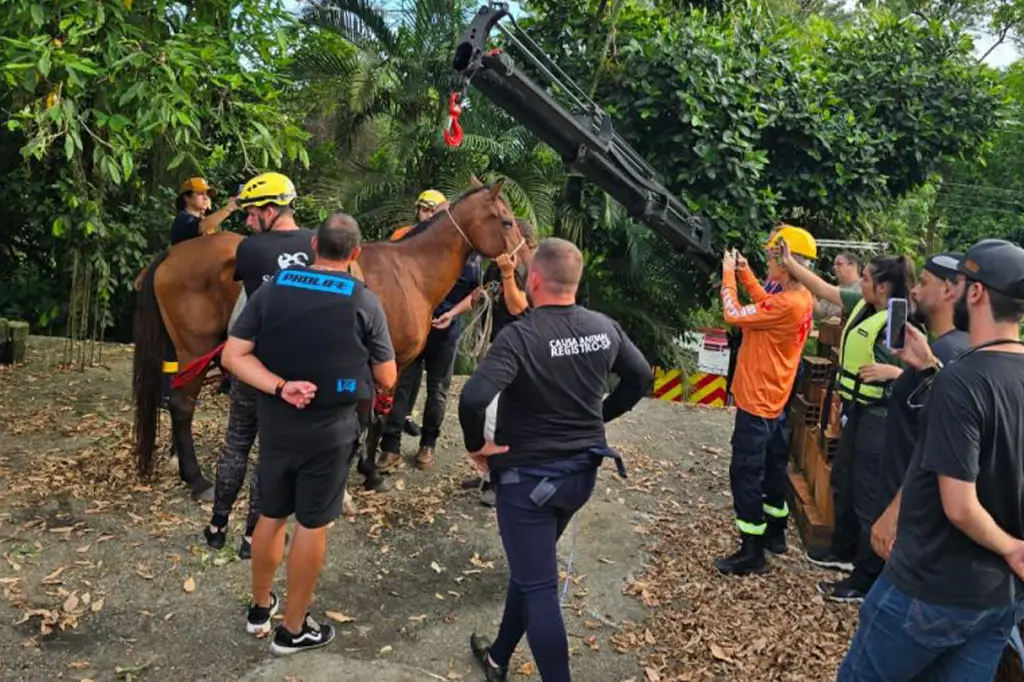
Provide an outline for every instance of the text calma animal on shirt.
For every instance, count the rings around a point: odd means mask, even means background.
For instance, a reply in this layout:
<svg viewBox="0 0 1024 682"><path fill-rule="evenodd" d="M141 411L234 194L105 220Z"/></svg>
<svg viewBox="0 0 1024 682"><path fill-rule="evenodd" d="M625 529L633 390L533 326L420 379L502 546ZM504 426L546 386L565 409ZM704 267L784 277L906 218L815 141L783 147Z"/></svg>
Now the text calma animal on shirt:
<svg viewBox="0 0 1024 682"><path fill-rule="evenodd" d="M549 340L551 357L557 357L602 351L608 349L611 343L607 333L602 333L585 336Z"/></svg>

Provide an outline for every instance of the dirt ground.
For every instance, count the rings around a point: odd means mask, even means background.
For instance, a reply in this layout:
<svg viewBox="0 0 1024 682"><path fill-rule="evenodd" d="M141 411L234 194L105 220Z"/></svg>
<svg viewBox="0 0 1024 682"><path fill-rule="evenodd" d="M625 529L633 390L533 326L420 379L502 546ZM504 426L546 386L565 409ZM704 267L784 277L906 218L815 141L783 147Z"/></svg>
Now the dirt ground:
<svg viewBox="0 0 1024 682"><path fill-rule="evenodd" d="M250 565L235 558L246 501L237 504L227 547L218 554L207 548L201 534L210 506L193 503L166 464L150 486L136 480L131 454L130 346L107 346L101 365L79 373L58 368L63 340L31 337L28 363L0 372L0 680L92 680L411 681L480 679L467 652L472 630L494 635L508 577L493 514L458 484L471 470L460 448L453 401L439 447L438 465L426 473L410 468L395 475L396 489L385 495L364 492L352 481L359 517L340 521L330 532L328 558L313 606L315 616L334 620L340 637L324 652L272 662L267 642L250 637L243 628ZM814 581L832 577L806 565L794 531L788 556L773 559L774 570L764 578L728 579L717 574L710 561L733 548L728 487L728 446L732 413L647 400L608 428L611 442L625 453L630 476L624 482L604 466L594 497L578 518L577 552L565 606L574 678L583 682L815 681L832 679L856 624L856 608L825 603L815 592ZM195 427L197 451L211 481L226 422L227 398L204 392ZM525 640L513 662L516 680L538 679ZM573 542L570 531L559 549L564 563ZM165 454L168 421L165 414L160 438ZM407 437L403 447L410 456L416 441ZM283 568L276 589L283 595Z"/></svg>

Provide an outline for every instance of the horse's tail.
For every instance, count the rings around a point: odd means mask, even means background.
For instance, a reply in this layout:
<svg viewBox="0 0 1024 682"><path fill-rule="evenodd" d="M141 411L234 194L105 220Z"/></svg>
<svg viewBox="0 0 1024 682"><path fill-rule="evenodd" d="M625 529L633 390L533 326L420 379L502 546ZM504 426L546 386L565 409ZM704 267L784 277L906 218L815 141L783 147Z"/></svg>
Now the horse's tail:
<svg viewBox="0 0 1024 682"><path fill-rule="evenodd" d="M154 285L156 271L169 254L168 249L153 258L138 287L133 326L134 353L133 360L133 394L135 405L135 454L140 474L148 479L154 470L153 459L159 422L159 410L162 398L162 365L167 345L167 333L161 316Z"/></svg>

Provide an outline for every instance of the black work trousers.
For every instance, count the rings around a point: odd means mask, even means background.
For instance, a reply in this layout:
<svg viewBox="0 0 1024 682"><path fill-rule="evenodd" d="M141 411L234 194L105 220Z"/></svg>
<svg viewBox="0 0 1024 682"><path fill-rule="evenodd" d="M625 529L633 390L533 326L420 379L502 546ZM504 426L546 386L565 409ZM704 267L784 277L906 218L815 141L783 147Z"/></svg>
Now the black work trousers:
<svg viewBox="0 0 1024 682"><path fill-rule="evenodd" d="M730 482L736 517L736 524L741 533L748 535L763 536L766 530L766 515L780 523L784 523L788 517L786 499L789 446L788 431L784 415L771 419L757 416L737 408L731 444Z"/></svg>
<svg viewBox="0 0 1024 682"><path fill-rule="evenodd" d="M257 406L260 392L235 378L231 382L229 415L224 448L218 458L212 524L218 527L226 526L231 512L245 479L251 450L258 433ZM258 467L254 467L250 483L250 496L245 535L251 535L259 516Z"/></svg>
<svg viewBox="0 0 1024 682"><path fill-rule="evenodd" d="M427 391L420 440L420 447L435 447L445 415L447 399L458 350L457 337L438 340L429 335L427 342L422 352L410 365L403 369L395 392L393 405L384 426L381 442L381 450L385 452L399 452L404 422L412 410L424 372L426 376Z"/></svg>
<svg viewBox="0 0 1024 682"><path fill-rule="evenodd" d="M830 481L832 489L835 521L831 545L832 551L839 559L855 562L855 578L863 589L870 588L884 567L884 561L874 553L870 541L871 528L878 515L878 476L884 453L886 412L884 406L866 406L843 402L843 417L846 421L832 466Z"/></svg>

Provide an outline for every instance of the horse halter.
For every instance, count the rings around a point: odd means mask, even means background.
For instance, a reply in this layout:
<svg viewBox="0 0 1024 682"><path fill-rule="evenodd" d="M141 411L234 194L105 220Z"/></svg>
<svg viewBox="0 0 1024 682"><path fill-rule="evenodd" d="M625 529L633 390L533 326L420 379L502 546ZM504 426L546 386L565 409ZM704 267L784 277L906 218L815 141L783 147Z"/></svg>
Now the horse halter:
<svg viewBox="0 0 1024 682"><path fill-rule="evenodd" d="M450 206L445 206L444 210L453 225L472 251L478 251L477 247L471 241L454 217L450 210ZM526 240L521 234L521 238L518 244L508 253L509 257L514 257L517 252L526 244ZM514 221L503 219L503 226L510 227L514 225Z"/></svg>

